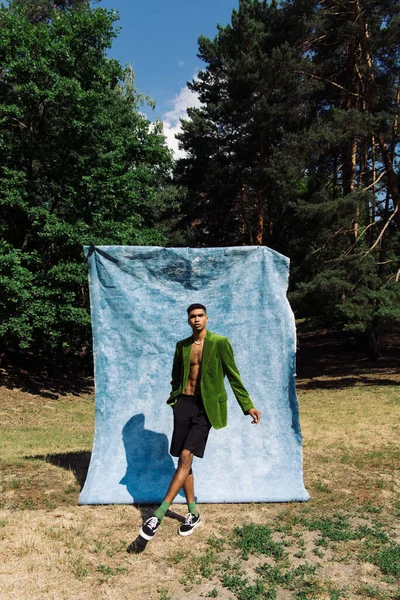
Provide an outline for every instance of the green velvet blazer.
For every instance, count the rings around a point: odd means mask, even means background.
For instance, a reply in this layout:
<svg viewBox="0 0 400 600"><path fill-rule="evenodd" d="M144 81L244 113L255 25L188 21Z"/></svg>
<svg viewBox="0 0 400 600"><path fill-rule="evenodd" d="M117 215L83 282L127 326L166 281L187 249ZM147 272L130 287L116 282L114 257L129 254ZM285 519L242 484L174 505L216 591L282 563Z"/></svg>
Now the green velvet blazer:
<svg viewBox="0 0 400 600"><path fill-rule="evenodd" d="M203 349L201 372L201 392L204 405L207 415L213 427L217 429L225 427L227 423L227 394L224 384L224 377L227 376L237 401L244 413L254 407L249 395L242 382L234 358L233 350L229 338L207 331ZM167 403L172 406L185 388L189 377L191 349L194 337L189 337L177 343L173 362L171 386L172 390Z"/></svg>

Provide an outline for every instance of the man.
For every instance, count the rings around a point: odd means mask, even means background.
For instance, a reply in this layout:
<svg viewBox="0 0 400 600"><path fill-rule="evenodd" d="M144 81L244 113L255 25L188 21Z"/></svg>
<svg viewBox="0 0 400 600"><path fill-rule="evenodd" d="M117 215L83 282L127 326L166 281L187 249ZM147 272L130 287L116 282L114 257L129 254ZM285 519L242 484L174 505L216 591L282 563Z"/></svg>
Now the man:
<svg viewBox="0 0 400 600"><path fill-rule="evenodd" d="M205 307L201 304L191 304L188 308L188 322L193 332L192 336L177 343L173 362L171 386L172 390L167 403L173 407L174 417L174 426L170 454L179 457L178 466L171 482L164 500L153 516L146 520L140 530L140 535L147 540L152 539L169 507L183 486L189 511L178 531L180 536L189 536L200 523L200 516L195 505L194 478L191 466L194 455L202 459L210 428L219 429L227 425L227 395L224 385L224 377L227 376L236 398L244 414L249 414L253 419L252 423L259 424L261 413L254 406L242 382L234 360L233 350L228 338L206 330L208 319Z"/></svg>

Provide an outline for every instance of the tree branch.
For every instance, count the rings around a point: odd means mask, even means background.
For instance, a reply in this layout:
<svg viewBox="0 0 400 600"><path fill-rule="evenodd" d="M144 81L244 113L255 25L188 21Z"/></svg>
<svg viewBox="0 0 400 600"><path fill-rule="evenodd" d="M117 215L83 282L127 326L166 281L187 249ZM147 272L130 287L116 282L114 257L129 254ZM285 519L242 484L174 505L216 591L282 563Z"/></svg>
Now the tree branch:
<svg viewBox="0 0 400 600"><path fill-rule="evenodd" d="M367 252L365 252L364 256L368 254L378 245L384 234L390 223L395 216L398 210L398 206L397 204L392 214L389 218L382 230L380 234L375 242Z"/></svg>
<svg viewBox="0 0 400 600"><path fill-rule="evenodd" d="M331 84L331 85L340 89L346 93L359 99L366 99L364 96L358 93L352 92L348 90L344 87L337 83L330 80L311 73L304 71L297 71L297 73L303 75L307 75L312 78L315 79Z"/></svg>

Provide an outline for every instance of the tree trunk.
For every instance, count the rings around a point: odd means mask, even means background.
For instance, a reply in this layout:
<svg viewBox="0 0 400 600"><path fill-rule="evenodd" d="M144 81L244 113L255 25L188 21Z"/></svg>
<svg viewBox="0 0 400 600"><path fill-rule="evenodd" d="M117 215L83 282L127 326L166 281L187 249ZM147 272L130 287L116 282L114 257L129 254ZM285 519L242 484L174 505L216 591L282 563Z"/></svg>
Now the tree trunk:
<svg viewBox="0 0 400 600"><path fill-rule="evenodd" d="M262 245L263 241L264 219L264 200L262 191L258 189L257 194L257 210L256 233L256 245Z"/></svg>
<svg viewBox="0 0 400 600"><path fill-rule="evenodd" d="M367 81L366 92L369 102L369 107L372 112L377 107L378 95L378 90L373 71L371 54L369 44L369 36L367 23L365 22L364 15L357 0L359 29L360 29L360 44L366 72L366 77ZM388 182L388 189L395 207L399 205L400 197L396 174L393 167L393 161L383 132L385 124L381 124L376 136L384 164ZM397 225L400 227L400 210L395 216Z"/></svg>
<svg viewBox="0 0 400 600"><path fill-rule="evenodd" d="M372 135L371 145L372 167L372 189L373 197L371 209L371 218L370 222L374 224L376 212L376 183L377 179L376 174L376 169L375 146L375 137L376 136Z"/></svg>
<svg viewBox="0 0 400 600"><path fill-rule="evenodd" d="M356 170L357 139L353 137L348 140L347 144L343 150L342 157L343 162L342 173L342 183L344 196L352 193L354 189ZM354 87L355 57L356 42L354 34L352 36L348 48L346 69L345 86L348 91L342 103L342 109L349 110L354 106L354 96L350 92ZM346 136L348 127L346 124L343 131ZM355 21L357 14L353 7L354 19Z"/></svg>
<svg viewBox="0 0 400 600"><path fill-rule="evenodd" d="M249 239L249 244L254 246L254 240L253 236L250 222L247 214L248 198L247 187L243 182L240 193L238 197L240 209L242 216L243 222L247 231Z"/></svg>
<svg viewBox="0 0 400 600"><path fill-rule="evenodd" d="M333 159L333 171L332 190L332 194L333 200L337 200L338 190L338 157L336 153L335 152Z"/></svg>
<svg viewBox="0 0 400 600"><path fill-rule="evenodd" d="M397 144L398 130L398 123L399 119L398 114L398 110L395 115L393 125L392 132L391 153L390 152L391 158L392 164L395 156L395 149ZM397 108L399 108L400 102L400 77L398 80L396 99L396 104Z"/></svg>
<svg viewBox="0 0 400 600"><path fill-rule="evenodd" d="M343 192L345 196L352 193L354 191L356 170L357 141L354 137L348 144L347 148L343 152Z"/></svg>
<svg viewBox="0 0 400 600"><path fill-rule="evenodd" d="M381 355L379 346L378 341L378 337L374 329L370 328L365 332L365 336L366 350L368 358L373 361L378 361Z"/></svg>
<svg viewBox="0 0 400 600"><path fill-rule="evenodd" d="M257 245L262 245L263 241L264 225L264 190L262 186L257 188L256 225L256 235L255 237ZM263 180L263 171L265 164L266 160L264 144L262 137L261 136L260 143L260 156L259 161L260 177L261 183Z"/></svg>
<svg viewBox="0 0 400 600"><path fill-rule="evenodd" d="M386 144L385 138L382 132L379 132L377 136L379 145L381 152L388 180L388 190L392 199L395 208L399 205L400 195L397 181L397 177L395 172L393 168L393 163L390 156L390 152ZM397 211L395 218L398 226L400 227L400 211Z"/></svg>

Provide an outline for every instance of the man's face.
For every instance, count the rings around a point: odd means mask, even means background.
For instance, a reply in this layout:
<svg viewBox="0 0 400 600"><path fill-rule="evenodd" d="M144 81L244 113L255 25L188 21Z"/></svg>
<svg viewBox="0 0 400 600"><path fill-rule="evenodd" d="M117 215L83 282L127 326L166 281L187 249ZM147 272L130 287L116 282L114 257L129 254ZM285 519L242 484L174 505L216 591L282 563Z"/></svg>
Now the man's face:
<svg viewBox="0 0 400 600"><path fill-rule="evenodd" d="M205 328L208 321L208 317L203 309L193 309L189 314L188 318L188 322L194 332L201 332Z"/></svg>

